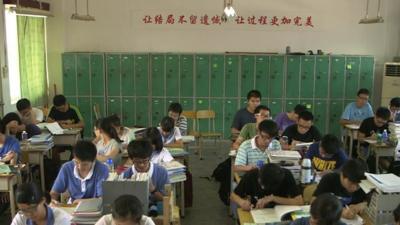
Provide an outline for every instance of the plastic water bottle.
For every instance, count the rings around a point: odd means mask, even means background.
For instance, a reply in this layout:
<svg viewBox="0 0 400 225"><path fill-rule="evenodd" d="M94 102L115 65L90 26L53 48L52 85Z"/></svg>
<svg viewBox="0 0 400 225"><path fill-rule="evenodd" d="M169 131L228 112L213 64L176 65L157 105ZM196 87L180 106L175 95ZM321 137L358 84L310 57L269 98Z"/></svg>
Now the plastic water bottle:
<svg viewBox="0 0 400 225"><path fill-rule="evenodd" d="M26 143L28 139L28 133L25 131L23 131L21 135L22 141L24 143Z"/></svg>
<svg viewBox="0 0 400 225"><path fill-rule="evenodd" d="M382 141L383 143L387 143L388 139L388 133L386 129L385 129L382 134Z"/></svg>
<svg viewBox="0 0 400 225"><path fill-rule="evenodd" d="M302 160L301 179L301 183L303 184L307 184L311 183L312 177L312 171L311 160L306 158Z"/></svg>
<svg viewBox="0 0 400 225"><path fill-rule="evenodd" d="M110 173L113 173L114 171L114 165L113 160L114 159L110 158L106 161L106 164L108 167Z"/></svg>
<svg viewBox="0 0 400 225"><path fill-rule="evenodd" d="M277 151L281 150L281 146L279 141L277 140L272 140L268 147L269 150L273 151Z"/></svg>

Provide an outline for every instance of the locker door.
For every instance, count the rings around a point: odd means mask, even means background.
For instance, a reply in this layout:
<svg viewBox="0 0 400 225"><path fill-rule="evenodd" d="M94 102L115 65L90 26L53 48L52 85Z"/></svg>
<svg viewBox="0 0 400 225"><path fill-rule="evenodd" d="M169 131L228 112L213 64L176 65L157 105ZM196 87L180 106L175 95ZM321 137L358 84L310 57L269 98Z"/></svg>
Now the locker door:
<svg viewBox="0 0 400 225"><path fill-rule="evenodd" d="M315 91L314 98L327 98L328 96L328 87L329 67L329 57L327 56L317 56L316 59L316 64L315 85Z"/></svg>
<svg viewBox="0 0 400 225"><path fill-rule="evenodd" d="M231 138L231 128L233 121L235 115L238 109L237 104L237 100L232 98L230 99L226 99L224 102L224 138L229 139L227 138Z"/></svg>
<svg viewBox="0 0 400 225"><path fill-rule="evenodd" d="M224 55L211 55L211 69L210 96L212 97L223 97L224 95Z"/></svg>
<svg viewBox="0 0 400 225"><path fill-rule="evenodd" d="M166 116L168 112L168 108L171 103L177 102L181 104L182 106L182 103L180 103L178 98L168 98L166 99L165 112Z"/></svg>
<svg viewBox="0 0 400 225"><path fill-rule="evenodd" d="M121 55L121 78L122 96L133 96L135 95L134 86L134 56L130 54L123 54L125 55Z"/></svg>
<svg viewBox="0 0 400 225"><path fill-rule="evenodd" d="M164 86L165 82L165 62L164 55L152 55L151 58L151 70L152 90L152 96L158 96L160 97L165 96L165 90Z"/></svg>
<svg viewBox="0 0 400 225"><path fill-rule="evenodd" d="M195 96L198 97L208 97L209 95L209 55L196 55L196 76L195 81L196 89Z"/></svg>
<svg viewBox="0 0 400 225"><path fill-rule="evenodd" d="M163 117L167 115L165 111L165 99L163 98L152 98L152 109L151 113L152 117L152 126L158 126L161 121Z"/></svg>
<svg viewBox="0 0 400 225"><path fill-rule="evenodd" d="M89 96L90 94L90 74L89 69L90 65L89 60L89 54L77 54L77 80L78 92L78 96Z"/></svg>
<svg viewBox="0 0 400 225"><path fill-rule="evenodd" d="M124 97L122 100L122 116L121 118L123 126L132 127L135 125L135 102L133 97Z"/></svg>
<svg viewBox="0 0 400 225"><path fill-rule="evenodd" d="M268 86L269 63L269 57L267 56L256 56L256 66L255 85L256 89L260 91L262 95L262 99L266 99L269 97Z"/></svg>
<svg viewBox="0 0 400 225"><path fill-rule="evenodd" d="M68 95L67 100L68 103L73 105L76 106L78 105L78 100L76 96L69 96Z"/></svg>
<svg viewBox="0 0 400 225"><path fill-rule="evenodd" d="M116 54L109 54L106 56L107 64L107 78L108 96L120 96L120 91L121 87L120 86L120 55Z"/></svg>
<svg viewBox="0 0 400 225"><path fill-rule="evenodd" d="M240 101L239 108L242 108L247 107L247 103L248 103L246 96L245 98L240 98ZM246 95L247 97L247 94Z"/></svg>
<svg viewBox="0 0 400 225"><path fill-rule="evenodd" d="M148 127L149 125L148 117L149 113L149 109L148 98L140 97L138 98L136 98L136 102L135 113L136 116L135 125L143 127Z"/></svg>
<svg viewBox="0 0 400 225"><path fill-rule="evenodd" d="M148 96L149 94L148 82L149 72L148 65L149 67L149 56L145 54L140 54L142 55L135 55L134 59L135 67L135 84L134 82L135 88L135 92L136 96ZM145 118L146 120L142 120L147 123L147 116L146 117L142 116L141 117L141 118Z"/></svg>
<svg viewBox="0 0 400 225"><path fill-rule="evenodd" d="M255 77L255 58L254 56L243 55L241 58L241 96L246 96L249 91L254 89L255 85L254 81Z"/></svg>
<svg viewBox="0 0 400 225"><path fill-rule="evenodd" d="M238 95L238 77L239 67L239 57L237 56L230 55L226 55L225 58L225 97L237 97Z"/></svg>
<svg viewBox="0 0 400 225"><path fill-rule="evenodd" d="M282 112L285 111L285 112L289 112L293 110L296 105L300 103L299 99L286 99L285 109ZM279 114L280 112L276 112Z"/></svg>
<svg viewBox="0 0 400 225"><path fill-rule="evenodd" d="M193 82L193 56L191 55L181 55L180 60L180 65L181 69L180 74L180 96L183 97L192 97L194 93Z"/></svg>
<svg viewBox="0 0 400 225"><path fill-rule="evenodd" d="M194 111L193 100L192 98L181 98L180 100L181 106L182 104L183 111ZM194 130L198 129L194 127L193 126L193 120L191 119L187 119L188 125L188 132Z"/></svg>
<svg viewBox="0 0 400 225"><path fill-rule="evenodd" d="M272 113L271 113L272 118L275 118L279 113L283 112L283 108L282 99L270 99L269 102L269 108L271 109Z"/></svg>
<svg viewBox="0 0 400 225"><path fill-rule="evenodd" d="M96 120L95 115L93 112L93 109L96 104L99 108L100 114L100 118L101 118L108 114L106 114L105 105L105 98L103 97L92 97L91 102L92 117L93 125Z"/></svg>
<svg viewBox="0 0 400 225"><path fill-rule="evenodd" d="M76 90L76 62L76 58L74 53L64 53L63 55L62 53L63 79L63 91L64 95L69 96L75 96L77 95Z"/></svg>
<svg viewBox="0 0 400 225"><path fill-rule="evenodd" d="M324 100L316 100L314 104L314 124L319 130L322 134L325 134L327 125L326 123L327 113L327 102Z"/></svg>
<svg viewBox="0 0 400 225"><path fill-rule="evenodd" d="M297 98L299 97L300 87L300 56L287 56L287 61L286 90L286 98Z"/></svg>
<svg viewBox="0 0 400 225"><path fill-rule="evenodd" d="M346 57L346 72L345 91L345 98L348 99L353 98L355 97L358 90L359 75L360 57Z"/></svg>
<svg viewBox="0 0 400 225"><path fill-rule="evenodd" d="M196 111L203 110L209 110L209 99L205 98L196 98ZM207 132L209 129L209 120L203 119L202 120L201 119L197 125L200 132Z"/></svg>
<svg viewBox="0 0 400 225"><path fill-rule="evenodd" d="M273 98L281 98L283 94L283 86L284 66L284 56L271 56L270 63L270 80L269 78L270 84L270 97Z"/></svg>
<svg viewBox="0 0 400 225"><path fill-rule="evenodd" d="M345 57L339 56L335 56L331 58L331 64L330 93L330 97L336 99L340 99L344 97L344 87L345 67Z"/></svg>
<svg viewBox="0 0 400 225"><path fill-rule="evenodd" d="M304 105L307 109L309 111L313 113L314 116L314 109L313 100L309 99L301 99L300 102L300 104Z"/></svg>
<svg viewBox="0 0 400 225"><path fill-rule="evenodd" d="M303 98L312 98L314 93L314 73L315 57L313 56L302 56L301 67L301 82L300 97Z"/></svg>
<svg viewBox="0 0 400 225"><path fill-rule="evenodd" d="M91 54L90 57L90 61L91 81L91 95L94 96L105 96L105 92L104 87L105 83L104 78L104 58L103 54Z"/></svg>
<svg viewBox="0 0 400 225"><path fill-rule="evenodd" d="M106 115L110 115L115 114L121 117L121 98L119 97L109 97L108 100L108 114Z"/></svg>
<svg viewBox="0 0 400 225"><path fill-rule="evenodd" d="M341 133L341 128L339 122L343 109L343 102L340 100L334 100L329 103L330 104L329 115L329 126L328 124L329 129L329 133L333 134L339 137L340 137Z"/></svg>
<svg viewBox="0 0 400 225"><path fill-rule="evenodd" d="M212 99L210 103L210 109L214 111L216 115L215 118L215 132L218 132L223 133L223 123L224 119L223 114L223 102L225 102L221 99ZM210 130L212 130L212 123L210 126Z"/></svg>
<svg viewBox="0 0 400 225"><path fill-rule="evenodd" d="M90 97L79 97L78 100L78 107L80 112L81 112L83 119L85 123L85 127L83 131L84 133L84 137L91 137L93 128L91 117L91 107Z"/></svg>
<svg viewBox="0 0 400 225"><path fill-rule="evenodd" d="M173 54L167 54L166 57L166 96L172 97L173 96L178 97L179 95L179 55Z"/></svg>
<svg viewBox="0 0 400 225"><path fill-rule="evenodd" d="M365 88L369 90L372 94L373 89L374 77L374 57L361 57L360 79L360 83L359 88Z"/></svg>

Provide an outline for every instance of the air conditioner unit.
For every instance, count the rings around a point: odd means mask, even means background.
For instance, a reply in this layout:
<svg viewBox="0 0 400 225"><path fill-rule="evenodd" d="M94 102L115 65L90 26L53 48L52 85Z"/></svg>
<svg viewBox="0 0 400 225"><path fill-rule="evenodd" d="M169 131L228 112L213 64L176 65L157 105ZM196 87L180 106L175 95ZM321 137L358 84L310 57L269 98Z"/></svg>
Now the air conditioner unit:
<svg viewBox="0 0 400 225"><path fill-rule="evenodd" d="M388 62L384 64L384 67L382 85L381 105L384 106L388 106L391 99L391 98L396 97L400 97L400 63L392 62Z"/></svg>

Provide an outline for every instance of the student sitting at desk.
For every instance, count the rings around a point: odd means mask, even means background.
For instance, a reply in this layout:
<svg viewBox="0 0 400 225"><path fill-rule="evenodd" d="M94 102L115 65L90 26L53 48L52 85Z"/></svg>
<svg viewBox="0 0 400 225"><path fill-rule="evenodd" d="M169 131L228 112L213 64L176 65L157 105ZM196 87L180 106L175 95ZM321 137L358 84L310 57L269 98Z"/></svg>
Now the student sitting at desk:
<svg viewBox="0 0 400 225"><path fill-rule="evenodd" d="M314 143L310 146L305 155L305 158L311 159L313 167L316 171L321 172L324 174L338 169L344 164L347 159L347 157L344 151L341 147L340 140L336 136L331 134L326 134L328 135L323 136L320 142Z"/></svg>
<svg viewBox="0 0 400 225"><path fill-rule="evenodd" d="M259 124L258 129L258 135L251 139L243 142L240 146L237 153L234 166L234 172L246 172L256 168L257 162L260 161L265 162L267 158L266 152L268 147L271 142L278 134L278 130L277 126L275 122L271 120L264 120Z"/></svg>
<svg viewBox="0 0 400 225"><path fill-rule="evenodd" d="M340 172L335 172L327 174L323 176L315 191L313 195L312 202L317 197L324 193L332 193L337 196L342 203L343 206L347 206L343 210L342 217L348 219L353 219L354 217L365 209L367 204L366 201L367 196L366 195L359 185L361 180L365 179L364 173L366 172L366 167L361 160L350 159L342 167Z"/></svg>
<svg viewBox="0 0 400 225"><path fill-rule="evenodd" d="M102 182L107 179L109 174L108 167L104 164L96 160L96 148L93 143L86 141L78 141L73 150L74 159L63 164L55 181L50 193L53 202L57 204L61 193L68 191L70 198L70 202L74 203L78 202L82 199L91 198L97 198L102 196Z"/></svg>
<svg viewBox="0 0 400 225"><path fill-rule="evenodd" d="M344 225L346 224L340 221L343 207L341 203L335 195L328 193L324 193L326 194L322 194L315 199L311 205L310 210L310 217L304 217L296 220L291 223L291 225Z"/></svg>
<svg viewBox="0 0 400 225"><path fill-rule="evenodd" d="M72 216L62 210L55 207L51 207L46 204L46 198L44 194L38 186L34 183L26 183L18 185L15 196L16 196L16 202L20 211L15 216L12 221L11 225L29 225L33 224L60 225L70 225L71 223Z"/></svg>
<svg viewBox="0 0 400 225"><path fill-rule="evenodd" d="M373 116L373 111L371 106L368 101L369 97L369 92L366 88L361 88L358 92L356 102L349 103L346 107L341 117L340 121L339 121L342 126L344 126L348 124L359 124L365 119Z"/></svg>
<svg viewBox="0 0 400 225"><path fill-rule="evenodd" d="M169 162L173 160L174 159L168 150L169 149L164 148L161 135L159 131L156 127L151 127L146 129L144 134L144 138L149 140L151 142L153 150L150 161L153 163L158 164L164 162Z"/></svg>
<svg viewBox="0 0 400 225"><path fill-rule="evenodd" d="M127 127L122 126L121 121L119 116L115 114L114 114L106 118L110 121L110 122L117 132L119 138L122 142L122 148L125 149L126 149L129 142L135 139L135 135L133 131Z"/></svg>
<svg viewBox="0 0 400 225"><path fill-rule="evenodd" d="M151 218L144 215L144 212L141 201L135 196L131 195L121 195L116 199L112 205L112 213L104 216L94 225L155 225Z"/></svg>
<svg viewBox="0 0 400 225"><path fill-rule="evenodd" d="M187 135L187 119L185 116L181 115L183 110L181 104L174 102L169 105L168 112L168 116L174 119L175 123L175 126L178 127L181 133L181 135Z"/></svg>
<svg viewBox="0 0 400 225"><path fill-rule="evenodd" d="M106 162L110 158L114 160L114 165L119 165L121 158L120 152L121 154L121 144L120 146L121 141L118 136L117 132L113 126L108 118L103 118L105 119L100 119L96 121L95 130L96 135L96 139L93 141L96 145L97 153L97 160L102 162Z"/></svg>
<svg viewBox="0 0 400 225"><path fill-rule="evenodd" d="M243 210L248 211L254 208L264 208L273 207L276 205L302 205L304 204L301 192L297 186L294 178L292 174L288 169L282 168L278 164L269 163L271 164L266 164L260 169L253 170L245 174L238 185L232 193L230 199L243 209Z"/></svg>
<svg viewBox="0 0 400 225"><path fill-rule="evenodd" d="M291 112L282 112L278 114L274 120L277 124L279 129L279 134L281 135L287 127L292 125L296 123L298 121L298 117L300 113L307 110L305 106L301 104L297 104Z"/></svg>
<svg viewBox="0 0 400 225"><path fill-rule="evenodd" d="M244 126L240 132L239 136L233 144L231 149L238 149L241 143L246 140L253 138L257 133L257 128L259 124L263 121L267 119L270 119L270 109L266 106L262 105L258 105L254 112L254 115L256 119L256 123L249 123Z"/></svg>
<svg viewBox="0 0 400 225"><path fill-rule="evenodd" d="M40 108L32 107L30 101L25 98L21 98L16 104L17 112L19 115L23 124L26 125L33 124L37 124L43 122L44 118L43 112Z"/></svg>
<svg viewBox="0 0 400 225"><path fill-rule="evenodd" d="M291 149L295 148L296 144L302 143L315 142L320 140L321 138L321 134L317 128L313 125L313 121L314 117L312 113L308 111L304 111L299 114L299 116L297 124L292 125L286 128L287 129L283 132L282 136L286 136L288 138L288 142L286 143L281 138L281 142L284 149Z"/></svg>
<svg viewBox="0 0 400 225"><path fill-rule="evenodd" d="M53 105L50 110L47 120L47 122L51 123L52 122L58 122L62 128L66 129L67 128L84 128L84 123L83 118L78 108L68 103L64 95L56 95L53 99Z"/></svg>
<svg viewBox="0 0 400 225"><path fill-rule="evenodd" d="M400 122L400 97L395 97L390 100L390 103L389 108L391 112L391 115L390 120L394 122Z"/></svg>
<svg viewBox="0 0 400 225"><path fill-rule="evenodd" d="M168 116L163 118L158 128L161 134L163 142L164 145L175 144L181 144L183 145L182 137L180 131L178 127L175 127L175 120Z"/></svg>
<svg viewBox="0 0 400 225"><path fill-rule="evenodd" d="M128 157L133 161L133 166L126 170L123 174L123 178L130 178L137 173L148 173L151 178L149 187L151 195L151 201L153 202L162 201L165 193L164 186L169 183L168 173L165 168L157 164L150 162L150 158L152 154L153 150L151 143L147 140L141 139L143 140L135 140L129 143L128 148Z"/></svg>
<svg viewBox="0 0 400 225"><path fill-rule="evenodd" d="M11 136L7 135L4 134L4 127L3 129L1 122L0 125L0 162L4 163L8 163L12 165L13 165L17 164L20 153L21 153L19 141L15 138Z"/></svg>
<svg viewBox="0 0 400 225"><path fill-rule="evenodd" d="M9 113L8 113L3 117L2 122L4 124L5 128L5 134L8 135L15 137L20 140L22 139L22 132L25 131L27 132L29 138L34 135L40 134L41 132L40 127L39 129L36 125L32 124L27 125L23 124L18 114L13 112Z"/></svg>

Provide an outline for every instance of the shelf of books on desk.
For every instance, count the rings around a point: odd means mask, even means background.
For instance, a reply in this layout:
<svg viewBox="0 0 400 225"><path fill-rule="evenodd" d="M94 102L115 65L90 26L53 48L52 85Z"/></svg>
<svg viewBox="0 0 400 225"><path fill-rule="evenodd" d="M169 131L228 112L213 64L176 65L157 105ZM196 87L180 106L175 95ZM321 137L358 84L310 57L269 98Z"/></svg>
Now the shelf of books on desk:
<svg viewBox="0 0 400 225"><path fill-rule="evenodd" d="M48 133L43 133L41 134L32 136L28 141L32 148L52 148L54 145L54 139L52 135Z"/></svg>
<svg viewBox="0 0 400 225"><path fill-rule="evenodd" d="M275 163L279 164L284 168L288 169L292 174L297 183L300 183L301 171L301 167L299 163L301 156L298 151L292 151L281 150L277 151L270 151L268 154L268 161L271 163Z"/></svg>
<svg viewBox="0 0 400 225"><path fill-rule="evenodd" d="M161 164L168 172L169 179L171 184L174 183L183 182L181 181L186 181L186 166L177 161L172 161L170 162Z"/></svg>

